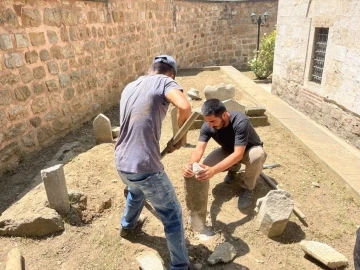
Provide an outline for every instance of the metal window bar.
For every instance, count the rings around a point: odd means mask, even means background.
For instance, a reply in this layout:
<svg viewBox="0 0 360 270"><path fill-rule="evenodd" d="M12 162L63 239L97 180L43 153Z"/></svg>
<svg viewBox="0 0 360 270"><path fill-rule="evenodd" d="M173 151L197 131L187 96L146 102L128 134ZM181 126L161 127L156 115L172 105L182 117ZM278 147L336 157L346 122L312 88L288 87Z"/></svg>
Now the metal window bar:
<svg viewBox="0 0 360 270"><path fill-rule="evenodd" d="M317 32L314 54L313 62L312 77L312 81L321 84L323 72L325 58L329 29L327 28L319 28Z"/></svg>

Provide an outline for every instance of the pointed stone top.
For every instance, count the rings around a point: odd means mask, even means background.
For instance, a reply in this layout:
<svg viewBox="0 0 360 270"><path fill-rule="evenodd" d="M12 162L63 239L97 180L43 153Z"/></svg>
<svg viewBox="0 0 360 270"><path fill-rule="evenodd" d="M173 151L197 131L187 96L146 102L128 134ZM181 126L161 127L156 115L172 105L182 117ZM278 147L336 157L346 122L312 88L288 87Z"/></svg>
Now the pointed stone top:
<svg viewBox="0 0 360 270"><path fill-rule="evenodd" d="M241 112L245 114L245 109L247 108L236 101L232 99L228 99L228 100L223 101L223 103L228 111L234 111Z"/></svg>

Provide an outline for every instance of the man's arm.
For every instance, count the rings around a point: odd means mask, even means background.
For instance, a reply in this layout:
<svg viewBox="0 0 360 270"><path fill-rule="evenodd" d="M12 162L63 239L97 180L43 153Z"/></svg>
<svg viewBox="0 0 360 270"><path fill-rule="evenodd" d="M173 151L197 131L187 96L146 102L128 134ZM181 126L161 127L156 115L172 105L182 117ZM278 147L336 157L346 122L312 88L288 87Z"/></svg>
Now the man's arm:
<svg viewBox="0 0 360 270"><path fill-rule="evenodd" d="M215 166L211 167L202 164L203 170L197 175L197 179L201 181L205 181L208 180L216 174L224 171L231 167L233 165L241 161L243 157L245 150L246 146L235 146L234 148L234 152L217 164Z"/></svg>
<svg viewBox="0 0 360 270"><path fill-rule="evenodd" d="M166 93L166 97L170 103L172 103L174 106L178 108L178 126L181 127L186 121L189 117L191 113L191 105L185 96L180 90L176 89L171 89ZM183 138L180 141L180 146L186 142L186 133Z"/></svg>

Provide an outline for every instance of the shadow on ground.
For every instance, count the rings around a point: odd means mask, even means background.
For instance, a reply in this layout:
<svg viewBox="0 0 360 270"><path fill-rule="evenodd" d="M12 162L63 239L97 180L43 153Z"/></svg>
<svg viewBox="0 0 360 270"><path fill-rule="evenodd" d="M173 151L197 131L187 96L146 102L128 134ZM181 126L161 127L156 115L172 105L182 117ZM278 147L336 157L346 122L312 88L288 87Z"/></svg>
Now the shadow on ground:
<svg viewBox="0 0 360 270"><path fill-rule="evenodd" d="M78 155L89 150L95 145L95 141L92 124L93 119L86 122L79 128L77 130L71 131L63 137L53 142L42 149L36 152L28 154L21 160L17 168L4 174L0 179L0 215L14 203L18 201L37 185L41 183L40 171L48 167L47 164L57 155L56 163L61 164L65 164ZM104 113L110 120L113 125L118 125L119 121L119 112L118 105L115 105ZM80 142L79 146L75 148L69 153L66 149L60 156L58 154L62 146L76 142L76 141Z"/></svg>

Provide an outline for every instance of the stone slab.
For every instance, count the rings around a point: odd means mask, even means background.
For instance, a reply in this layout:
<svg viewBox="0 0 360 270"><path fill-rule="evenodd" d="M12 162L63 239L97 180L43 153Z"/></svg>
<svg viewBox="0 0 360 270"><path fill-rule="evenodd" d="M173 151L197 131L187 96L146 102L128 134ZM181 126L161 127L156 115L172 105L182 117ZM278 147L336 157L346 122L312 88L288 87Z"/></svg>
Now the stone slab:
<svg viewBox="0 0 360 270"><path fill-rule="evenodd" d="M267 126L269 125L268 118L265 114L264 116L255 116L249 117L249 119L251 123L253 126L254 127L263 126Z"/></svg>
<svg viewBox="0 0 360 270"><path fill-rule="evenodd" d="M305 251L304 252L308 254L321 262L328 267L332 269L336 269L340 267L345 266L349 263L346 257L331 247L326 244L320 242L314 241L308 241L302 240L300 243L301 248Z"/></svg>
<svg viewBox="0 0 360 270"><path fill-rule="evenodd" d="M138 256L136 258L142 270L166 270L166 269L161 258L157 252L155 251L145 251L147 252L143 252Z"/></svg>

